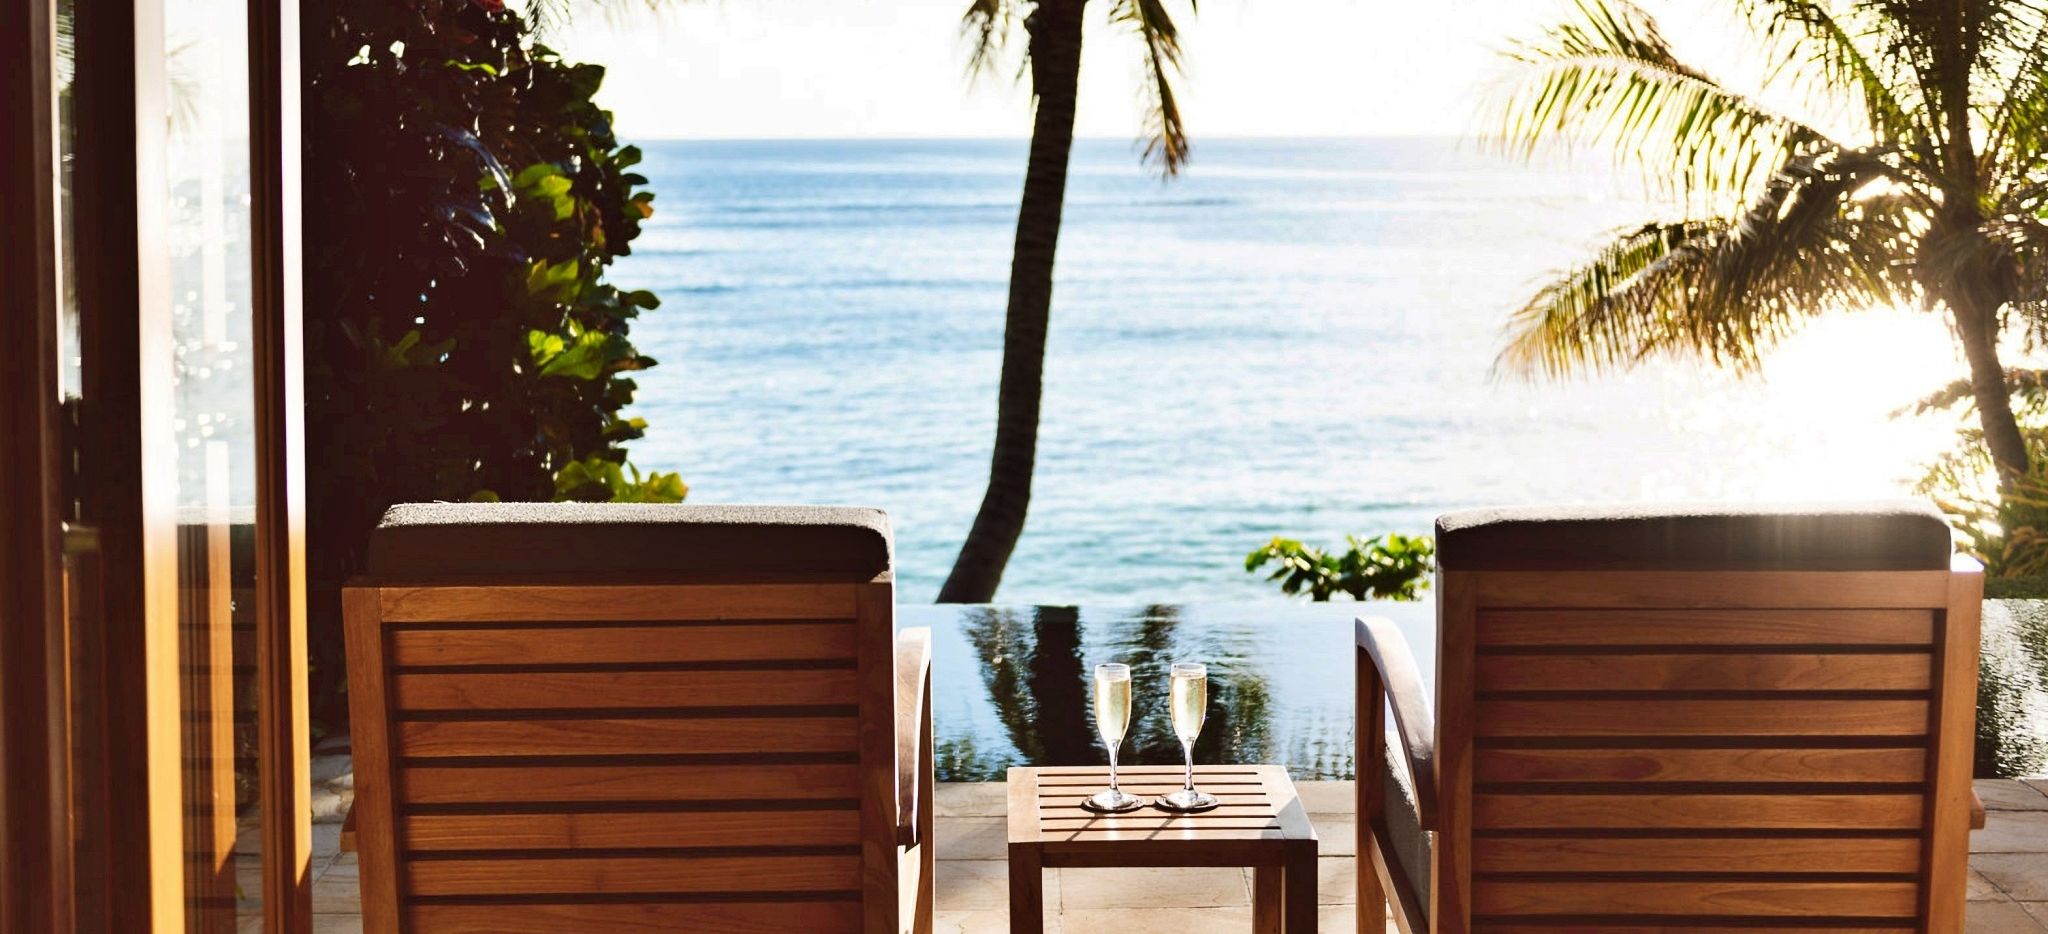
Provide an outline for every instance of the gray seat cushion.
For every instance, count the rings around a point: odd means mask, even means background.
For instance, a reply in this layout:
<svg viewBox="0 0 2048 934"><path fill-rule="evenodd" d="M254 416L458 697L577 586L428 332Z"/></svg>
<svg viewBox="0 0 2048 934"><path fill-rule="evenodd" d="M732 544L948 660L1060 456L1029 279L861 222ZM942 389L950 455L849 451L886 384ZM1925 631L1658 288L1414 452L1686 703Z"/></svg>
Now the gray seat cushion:
<svg viewBox="0 0 2048 934"><path fill-rule="evenodd" d="M1405 768L1397 764L1397 757L1402 755L1397 745L1390 741L1386 755L1382 756L1382 783L1387 829L1396 857L1412 886L1420 909L1426 915L1429 908L1433 835L1424 832L1421 826L1414 788ZM1361 865L1361 871L1371 872L1369 867Z"/></svg>
<svg viewBox="0 0 2048 934"><path fill-rule="evenodd" d="M696 572L784 573L852 580L869 580L891 568L892 540L887 515L876 509L842 507L587 503L437 503L397 505L389 509L371 538L366 571L381 580L479 576L550 577L659 575Z"/></svg>
<svg viewBox="0 0 2048 934"><path fill-rule="evenodd" d="M1465 511L1442 515L1435 524L1438 561L1446 570L1939 570L1948 568L1954 546L1942 513L1922 501L1770 506L1675 505L1671 506L1502 508Z"/></svg>

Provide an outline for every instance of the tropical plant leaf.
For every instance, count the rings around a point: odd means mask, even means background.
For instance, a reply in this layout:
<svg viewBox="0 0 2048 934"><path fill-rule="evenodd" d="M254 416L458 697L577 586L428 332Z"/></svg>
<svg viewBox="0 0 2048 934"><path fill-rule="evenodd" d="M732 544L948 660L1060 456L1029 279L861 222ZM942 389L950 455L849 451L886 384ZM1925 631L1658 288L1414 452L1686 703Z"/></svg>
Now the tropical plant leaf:
<svg viewBox="0 0 2048 934"><path fill-rule="evenodd" d="M1889 303L1913 287L1890 258L1906 248L1906 225L1894 198L1856 196L1886 172L1881 154L1855 153L1803 158L1777 172L1744 213L1732 218L1648 224L1620 233L1589 260L1555 277L1511 318L1508 344L1495 362L1498 373L1563 375L1576 370L1629 366L1658 353L1689 354L1743 370L1755 366L1761 353L1803 320L1828 311Z"/></svg>
<svg viewBox="0 0 2048 934"><path fill-rule="evenodd" d="M1145 51L1146 136L1143 157L1169 176L1176 174L1189 157L1189 145L1173 82L1182 74L1182 52L1177 28L1161 0L1115 0L1110 9L1110 20L1130 28L1140 39Z"/></svg>
<svg viewBox="0 0 2048 934"><path fill-rule="evenodd" d="M1279 537L1246 555L1245 570L1255 574L1271 563L1278 566L1266 576L1290 596L1306 594L1315 602L1324 602L1341 593L1361 601L1374 598L1401 601L1416 600L1428 584L1428 576L1435 568L1435 545L1429 537L1391 534L1364 539L1347 535L1345 551L1333 554L1296 540Z"/></svg>
<svg viewBox="0 0 2048 934"><path fill-rule="evenodd" d="M962 17L961 32L971 46L967 71L971 77L992 73L1008 46L1018 18L1017 0L972 0ZM1027 62L1020 64L1019 76L1022 72Z"/></svg>
<svg viewBox="0 0 2048 934"><path fill-rule="evenodd" d="M1873 42L1878 50L1891 46L1884 19L1871 17L1853 4L1844 10L1820 0L1741 0L1740 8L1766 43L1789 41L1789 48L1780 48L1780 67L1810 72L1807 90L1830 97L1846 92L1857 100L1871 142L1931 137L1919 121L1920 108L1901 102L1899 95L1904 86L1885 66L1884 56L1865 45ZM1931 153L1921 153L1931 160Z"/></svg>
<svg viewBox="0 0 2048 934"><path fill-rule="evenodd" d="M1553 27L1536 40L1517 44L1509 55L1520 64L1514 86L1501 100L1500 144L1527 157L1547 147L1589 143L1604 144L1654 170L1682 197L1724 203L1746 195L1771 168L1817 148L1839 148L1819 130L1738 94L1680 59L1649 14L1627 0L1577 0L1578 18Z"/></svg>

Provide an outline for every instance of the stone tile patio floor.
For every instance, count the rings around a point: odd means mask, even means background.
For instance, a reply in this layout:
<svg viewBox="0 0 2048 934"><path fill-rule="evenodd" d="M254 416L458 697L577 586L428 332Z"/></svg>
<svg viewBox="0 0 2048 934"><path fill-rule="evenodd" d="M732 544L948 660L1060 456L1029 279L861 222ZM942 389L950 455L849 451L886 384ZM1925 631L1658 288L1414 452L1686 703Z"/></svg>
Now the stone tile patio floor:
<svg viewBox="0 0 2048 934"><path fill-rule="evenodd" d="M1251 915L1248 871L1231 869L1053 869L1046 880L1047 930L1066 934L1170 932L1176 934L1250 931ZM2048 781L1979 781L1976 787L1988 810L1987 827L1973 834L1967 934L2048 934ZM1006 931L1005 794L1001 783L941 784L936 793L936 929L943 934L975 934ZM1334 932L1354 931L1355 827L1349 782L1302 782L1298 785L1321 839L1320 930ZM338 823L315 824L313 861L315 934L359 934L357 857L338 853ZM244 892L256 891L253 865L245 874ZM242 930L260 932L260 919L249 918Z"/></svg>

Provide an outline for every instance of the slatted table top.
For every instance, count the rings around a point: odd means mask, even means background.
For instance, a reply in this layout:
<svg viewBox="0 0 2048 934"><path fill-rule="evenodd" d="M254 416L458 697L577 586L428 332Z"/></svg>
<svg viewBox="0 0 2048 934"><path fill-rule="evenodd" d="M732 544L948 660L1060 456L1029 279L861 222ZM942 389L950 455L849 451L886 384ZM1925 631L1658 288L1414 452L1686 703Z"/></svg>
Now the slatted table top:
<svg viewBox="0 0 2048 934"><path fill-rule="evenodd" d="M1315 847L1316 835L1284 767L1272 765L1208 765L1195 768L1195 786L1221 799L1215 810L1191 814L1169 812L1152 805L1124 814L1098 814L1080 807L1084 799L1107 786L1106 766L1013 768L1008 771L1008 843L1040 850L1047 865L1277 865L1289 850ZM1147 799L1181 788L1183 772L1180 766L1128 766L1118 769L1122 790Z"/></svg>

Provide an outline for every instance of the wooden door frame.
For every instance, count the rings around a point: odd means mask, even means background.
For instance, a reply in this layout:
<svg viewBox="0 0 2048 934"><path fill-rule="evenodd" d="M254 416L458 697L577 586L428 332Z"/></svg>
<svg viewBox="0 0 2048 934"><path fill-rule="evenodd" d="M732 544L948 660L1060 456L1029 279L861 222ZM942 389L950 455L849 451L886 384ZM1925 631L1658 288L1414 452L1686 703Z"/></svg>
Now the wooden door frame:
<svg viewBox="0 0 2048 934"><path fill-rule="evenodd" d="M164 119L165 96L161 5L153 0L81 7L74 35L73 130L80 141L72 163L73 236L97 249L77 252L81 398L77 412L75 484L68 492L82 524L97 533L98 646L78 680L84 717L74 724L74 760L80 775L73 806L93 820L81 835L74 888L80 931L163 931L183 924L176 617L178 610L173 513L175 452L170 431L171 336L164 231Z"/></svg>
<svg viewBox="0 0 2048 934"><path fill-rule="evenodd" d="M0 934L26 934L69 926L69 814L63 737L65 710L60 665L63 617L59 587L62 557L57 402L56 169L54 48L55 20L52 0L6 0L0 7L0 153L0 166L15 167L0 177L0 217L8 217L12 241L0 254L0 341L16 355L0 376L0 450L0 488L9 491L9 507L0 511L0 690L0 774L0 891L22 896L0 899Z"/></svg>
<svg viewBox="0 0 2048 934"><path fill-rule="evenodd" d="M292 0L248 0L252 231L252 334L255 369L257 520L255 541L259 771L264 929L275 934L305 934L311 930L310 815L310 743L306 609L304 414L300 132L299 6Z"/></svg>
<svg viewBox="0 0 2048 934"><path fill-rule="evenodd" d="M82 398L70 432L59 394L57 156L54 0L0 0L0 214L23 223L0 259L0 337L18 358L0 371L0 488L11 492L0 521L0 698L9 714L0 723L0 891L36 896L0 898L0 934L58 931L182 931L185 924L179 721L174 439L171 432L172 343L166 233L166 84L162 0L79 5L71 102L73 237L96 248L76 251ZM258 512L256 615L266 931L300 934L310 929L310 901L303 538L303 409L300 389L298 27L296 4L249 0L252 269ZM63 585L67 543L76 541L95 572L76 598L95 607L104 630L71 632Z"/></svg>

